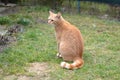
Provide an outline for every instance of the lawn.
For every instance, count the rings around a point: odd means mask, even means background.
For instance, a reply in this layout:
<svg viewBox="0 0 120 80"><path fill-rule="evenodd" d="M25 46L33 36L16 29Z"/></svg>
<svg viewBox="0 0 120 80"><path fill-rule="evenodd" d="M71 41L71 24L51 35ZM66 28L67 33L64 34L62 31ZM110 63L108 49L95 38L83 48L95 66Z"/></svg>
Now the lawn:
<svg viewBox="0 0 120 80"><path fill-rule="evenodd" d="M24 32L22 33L17 34L17 42L11 44L11 47L10 47L6 49L1 53L0 54L0 80L5 78L4 77L7 75L22 75L33 76L32 74L28 75L30 73L26 72L25 67L29 66L28 64L33 62L46 63L48 64L49 71L49 75L50 75L48 80L120 80L120 22L113 20L101 20L94 16L84 15L80 15L72 14L74 15L67 14L63 14L63 17L68 21L75 25L80 29L84 39L84 43L85 45L83 58L85 62L84 66L80 69L74 70L70 70L62 69L60 66L61 59L56 58L57 48L54 32L54 28L53 26L46 23L48 15L47 9L43 10L42 10L38 8L23 8L20 12L12 15L9 15L8 18L10 18L11 22L5 25L10 26L8 25L14 24L19 22L19 19L23 18L28 20L29 24L28 25L24 25Z"/></svg>

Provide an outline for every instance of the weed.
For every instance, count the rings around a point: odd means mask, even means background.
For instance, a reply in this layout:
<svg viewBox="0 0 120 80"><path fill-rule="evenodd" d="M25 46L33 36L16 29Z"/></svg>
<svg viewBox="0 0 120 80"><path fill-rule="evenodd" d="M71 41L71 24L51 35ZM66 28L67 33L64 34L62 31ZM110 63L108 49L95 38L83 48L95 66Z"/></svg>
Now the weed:
<svg viewBox="0 0 120 80"><path fill-rule="evenodd" d="M8 16L1 16L0 19L0 23L1 25L8 24L12 21L11 20Z"/></svg>
<svg viewBox="0 0 120 80"><path fill-rule="evenodd" d="M29 19L25 18L20 18L17 22L17 24L21 24L25 26L29 25L31 22Z"/></svg>

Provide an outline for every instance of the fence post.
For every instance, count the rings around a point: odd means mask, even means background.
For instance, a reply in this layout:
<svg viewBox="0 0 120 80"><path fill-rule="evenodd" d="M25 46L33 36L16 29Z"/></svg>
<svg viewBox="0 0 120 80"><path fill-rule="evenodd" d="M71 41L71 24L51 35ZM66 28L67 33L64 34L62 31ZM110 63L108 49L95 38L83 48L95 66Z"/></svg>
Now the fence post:
<svg viewBox="0 0 120 80"><path fill-rule="evenodd" d="M77 3L78 13L80 13L80 0L77 0Z"/></svg>

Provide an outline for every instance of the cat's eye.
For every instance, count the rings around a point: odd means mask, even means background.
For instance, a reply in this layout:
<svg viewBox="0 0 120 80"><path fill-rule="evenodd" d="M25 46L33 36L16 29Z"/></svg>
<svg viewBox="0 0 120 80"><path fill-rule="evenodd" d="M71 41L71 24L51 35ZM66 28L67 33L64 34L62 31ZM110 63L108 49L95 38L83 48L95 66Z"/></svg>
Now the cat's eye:
<svg viewBox="0 0 120 80"><path fill-rule="evenodd" d="M55 20L50 20L53 21Z"/></svg>
<svg viewBox="0 0 120 80"><path fill-rule="evenodd" d="M53 19L49 19L47 20L54 21Z"/></svg>

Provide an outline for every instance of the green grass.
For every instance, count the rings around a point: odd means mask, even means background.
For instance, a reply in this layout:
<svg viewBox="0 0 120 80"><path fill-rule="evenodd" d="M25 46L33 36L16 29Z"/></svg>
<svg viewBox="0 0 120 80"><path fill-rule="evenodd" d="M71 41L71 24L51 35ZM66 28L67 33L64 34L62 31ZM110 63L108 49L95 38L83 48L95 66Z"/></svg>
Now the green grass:
<svg viewBox="0 0 120 80"><path fill-rule="evenodd" d="M33 23L26 26L25 27L24 33L18 35L17 39L19 41L13 44L8 48L0 54L0 68L3 69L3 73L0 73L0 75L13 74L25 74L26 70L23 68L26 67L28 63L35 62L45 62L49 63L51 80L119 80L120 78L120 57L119 59L120 53L120 26L120 22L114 21L105 20L101 20L93 16L81 15L73 15L65 14L63 15L65 19L77 26L81 31L84 39L85 46L84 53L83 57L85 62L84 66L80 69L76 70L70 70L62 69L59 65L62 60L63 59L58 59L56 58L57 48L56 42L54 34L54 29L55 28L50 25L41 22L37 23L34 21L40 18L46 20L48 16L48 12L39 11L35 11L34 8L31 12L27 12L30 10L28 8L28 11L24 11L24 10L17 14L8 16L10 17L10 18L15 20L19 17L20 19L20 15L25 16L31 20L32 22Z"/></svg>
<svg viewBox="0 0 120 80"><path fill-rule="evenodd" d="M83 12L89 13L93 13L94 15L98 14L96 15L102 15L108 13L108 12L110 9L109 5L104 3L100 3L102 4L96 2L82 1L80 5Z"/></svg>

